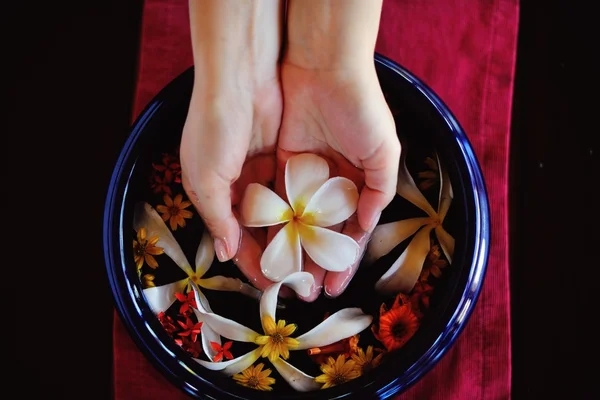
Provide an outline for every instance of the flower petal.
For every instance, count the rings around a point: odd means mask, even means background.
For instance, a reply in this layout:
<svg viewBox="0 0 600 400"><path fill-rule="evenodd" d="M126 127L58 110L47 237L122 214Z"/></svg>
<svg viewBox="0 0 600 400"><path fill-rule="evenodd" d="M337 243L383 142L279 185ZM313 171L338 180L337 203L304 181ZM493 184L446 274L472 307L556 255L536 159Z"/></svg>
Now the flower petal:
<svg viewBox="0 0 600 400"><path fill-rule="evenodd" d="M296 350L303 350L311 348L325 346L338 341L352 336L361 332L368 327L372 323L373 317L364 313L360 308L346 308L337 312L330 316L314 328L302 335L296 338L300 344Z"/></svg>
<svg viewBox="0 0 600 400"><path fill-rule="evenodd" d="M215 253L213 239L206 229L203 233L197 252L195 260L196 276L200 278L208 271L212 264L214 260Z"/></svg>
<svg viewBox="0 0 600 400"><path fill-rule="evenodd" d="M289 205L274 192L268 188L257 183L252 183L247 186L244 194L240 208L243 225L249 227L260 227L276 225L291 220L293 216L293 212Z"/></svg>
<svg viewBox="0 0 600 400"><path fill-rule="evenodd" d="M455 243L455 239L440 225L435 228L435 233L442 249L449 263L452 263L453 254L454 254Z"/></svg>
<svg viewBox="0 0 600 400"><path fill-rule="evenodd" d="M211 313L213 312L207 299L200 289L194 282L190 280L191 285L194 291L197 308L200 312L205 313Z"/></svg>
<svg viewBox="0 0 600 400"><path fill-rule="evenodd" d="M197 310L202 316L202 320L204 324L208 324L216 333L228 339L243 342L253 342L254 340L259 334L251 329L246 327L235 321L231 320L210 312L205 313L201 310Z"/></svg>
<svg viewBox="0 0 600 400"><path fill-rule="evenodd" d="M443 166L439 157L440 156L436 154L439 169L440 173L440 188L438 208L438 215L439 219L443 222L446 216L451 204L453 197L453 191L451 182L447 170Z"/></svg>
<svg viewBox="0 0 600 400"><path fill-rule="evenodd" d="M276 311L278 296L278 294L283 284L291 288L300 296L307 296L310 292L312 286L314 282L314 278L310 273L304 272L297 272L289 275L281 281L273 284L266 288L263 293L260 302L260 317L262 322L264 317L269 316L276 322Z"/></svg>
<svg viewBox="0 0 600 400"><path fill-rule="evenodd" d="M369 243L365 257L365 261L371 263L386 255L398 245L411 236L421 227L430 221L430 217L423 217L419 218L412 218L384 224L377 226L373 232L371 239Z"/></svg>
<svg viewBox="0 0 600 400"><path fill-rule="evenodd" d="M359 194L356 185L349 179L342 177L334 177L325 182L314 194L306 206L302 215L303 221L307 219L306 223L323 227L328 227L342 222L346 220L356 211L358 202Z"/></svg>
<svg viewBox="0 0 600 400"><path fill-rule="evenodd" d="M301 215L305 207L310 201L314 193L326 182L329 177L329 167L326 160L314 154L304 153L289 158L286 164L285 171L285 180L286 192L289 203L297 214Z"/></svg>
<svg viewBox="0 0 600 400"><path fill-rule="evenodd" d="M276 282L280 281L290 274L302 270L302 251L297 226L298 224L292 221L288 223L279 231L268 245L262 255L260 263L263 275L270 280Z"/></svg>
<svg viewBox="0 0 600 400"><path fill-rule="evenodd" d="M198 359L193 359L197 362L204 367L211 370L221 371L228 376L233 375L239 373L252 365L259 357L261 348L259 346L258 348L243 355L234 359L222 362L211 362Z"/></svg>
<svg viewBox="0 0 600 400"><path fill-rule="evenodd" d="M431 224L420 230L413 238L405 250L389 269L377 282L375 286L377 291L390 295L394 295L399 292L408 293L412 290L421 272L425 260L430 250L430 233L433 228Z"/></svg>
<svg viewBox="0 0 600 400"><path fill-rule="evenodd" d="M213 330L203 319L204 314L200 312L196 309L193 309L194 313L196 316L199 322L203 322L200 333L202 342L202 346L205 354L211 359L218 353L211 347L211 342L221 345L221 339L220 335Z"/></svg>
<svg viewBox="0 0 600 400"><path fill-rule="evenodd" d="M185 272L189 275L194 273L183 251L171 232L155 209L147 203L141 201L135 205L133 226L136 231L142 228L146 228L148 237L158 236L159 240L156 245L163 248L164 252Z"/></svg>
<svg viewBox="0 0 600 400"><path fill-rule="evenodd" d="M304 392L316 390L320 389L320 385L314 381L314 377L308 375L290 364L281 358L277 358L272 364L291 387L297 391Z"/></svg>
<svg viewBox="0 0 600 400"><path fill-rule="evenodd" d="M181 293L188 284L189 278L185 278L185 279L165 285L152 287L143 289L143 293L150 307L155 314L166 311L174 302L176 300L175 293Z"/></svg>
<svg viewBox="0 0 600 400"><path fill-rule="evenodd" d="M397 194L404 198L425 212L431 217L435 217L437 215L435 211L417 187L406 166L404 157L403 156L400 164L397 185Z"/></svg>
<svg viewBox="0 0 600 400"><path fill-rule="evenodd" d="M341 272L345 270L355 262L359 255L360 248L357 242L348 236L329 229L316 226L311 226L298 223L298 230L302 246L306 252L316 264L329 271Z"/></svg>

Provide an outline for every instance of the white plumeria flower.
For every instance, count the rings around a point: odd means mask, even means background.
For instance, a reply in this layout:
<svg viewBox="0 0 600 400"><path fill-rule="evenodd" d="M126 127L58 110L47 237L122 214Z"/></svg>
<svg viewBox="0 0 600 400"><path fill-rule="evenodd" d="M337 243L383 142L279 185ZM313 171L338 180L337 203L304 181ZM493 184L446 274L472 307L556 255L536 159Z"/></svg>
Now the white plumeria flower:
<svg viewBox="0 0 600 400"><path fill-rule="evenodd" d="M242 224L248 227L265 227L286 223L265 249L260 261L262 273L269 279L275 282L280 281L290 274L302 270L303 262L302 247L316 264L329 271L343 271L352 265L359 256L359 247L356 241L348 236L326 228L347 220L356 210L359 195L355 184L349 179L342 177L329 178L329 168L327 162L317 155L305 153L291 157L287 162L285 170L285 187L289 205L271 190L257 183L250 184L246 189L241 206Z"/></svg>
<svg viewBox="0 0 600 400"><path fill-rule="evenodd" d="M412 290L420 275L425 260L430 250L430 235L433 230L447 259L451 264L455 244L455 240L442 226L453 198L452 186L447 171L443 169L438 155L436 154L440 179L440 187L438 207L436 212L418 188L408 170L404 161L401 163L398 180L397 194L401 196L425 212L428 216L407 219L377 226L374 231L365 256L365 262L372 262L387 254L403 241L414 235L406 249L376 284L376 289L383 293L393 295L399 292L408 293Z"/></svg>
<svg viewBox="0 0 600 400"><path fill-rule="evenodd" d="M203 328L208 325L218 334L231 340L258 344L257 348L244 355L225 362L212 362L201 360L195 360L202 365L211 370L218 370L228 375L233 375L242 371L249 367L260 357L266 357L273 365L285 380L297 391L307 391L319 389L321 385L315 382L313 377L306 374L285 361L289 356L290 351L301 350L328 345L360 333L372 323L372 316L366 315L358 308L347 308L336 312L311 330L296 338L289 337L297 327L292 324L288 324L283 320L276 321L276 309L278 294L282 285L290 286L297 294L304 296L308 295L314 282L312 274L305 272L297 272L289 275L281 281L270 286L264 291L260 303L260 313L262 326L264 333L259 333L236 322L213 313L198 311L202 316L204 323Z"/></svg>
<svg viewBox="0 0 600 400"><path fill-rule="evenodd" d="M137 232L141 227L146 229L148 235L160 237L156 245L162 247L164 251L188 276L181 280L164 285L144 289L143 293L152 311L156 314L166 311L176 300L175 293L181 293L189 289L191 282L206 289L226 291L236 291L257 299L261 298L261 292L248 284L242 283L239 279L220 276L216 276L209 278L203 278L213 263L215 254L212 237L205 231L202 236L195 258L195 270L191 267L182 249L158 213L147 203L137 203L134 213L134 228ZM211 340L220 344L220 337L209 328L203 326L201 332L202 343L204 352L212 357L216 353L210 344ZM196 295L198 308L212 313L208 300L198 289Z"/></svg>

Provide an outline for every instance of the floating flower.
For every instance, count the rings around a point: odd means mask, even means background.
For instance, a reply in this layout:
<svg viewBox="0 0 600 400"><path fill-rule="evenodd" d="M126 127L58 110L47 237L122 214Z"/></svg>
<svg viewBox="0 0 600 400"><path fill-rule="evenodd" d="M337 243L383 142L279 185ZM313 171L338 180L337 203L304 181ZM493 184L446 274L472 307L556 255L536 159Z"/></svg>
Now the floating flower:
<svg viewBox="0 0 600 400"><path fill-rule="evenodd" d="M275 379L269 376L272 372L271 369L267 369L263 370L264 366L264 363L260 363L255 366L251 366L247 368L240 373L233 375L233 379L239 384L243 386L257 390L266 391L271 391L272 389L271 385L275 384Z"/></svg>
<svg viewBox="0 0 600 400"><path fill-rule="evenodd" d="M430 235L433 230L448 261L451 262L455 243L454 238L443 228L442 224L448 212L453 196L452 186L447 172L439 166L441 180L438 207L436 212L416 186L403 160L400 167L397 189L397 194L403 197L428 214L428 217L418 217L380 225L375 228L364 259L367 262L371 262L387 254L403 241L414 235L412 239L402 254L383 275L376 284L376 289L383 293L393 295L399 292L408 293L412 290L420 275L426 258L430 250ZM436 154L438 165L440 165L440 159Z"/></svg>
<svg viewBox="0 0 600 400"><path fill-rule="evenodd" d="M181 347L185 351L190 354L194 358L198 358L203 354L202 345L199 340L193 341L189 338L185 337L174 339L175 343Z"/></svg>
<svg viewBox="0 0 600 400"><path fill-rule="evenodd" d="M351 355L351 359L355 362L357 368L361 371L361 375L365 374L376 367L381 363L382 358L384 354L381 350L378 355L374 357L374 350L373 346L368 345L366 352L361 348L358 349L356 353Z"/></svg>
<svg viewBox="0 0 600 400"><path fill-rule="evenodd" d="M187 295L180 293L175 293L175 297L176 297L178 301L182 303L180 307L179 313L182 315L186 315L190 313L193 308L198 308L195 300L195 296L192 290Z"/></svg>
<svg viewBox="0 0 600 400"><path fill-rule="evenodd" d="M361 375L361 371L356 366L355 361L346 359L345 355L340 355L335 359L329 356L327 363L321 365L321 370L323 374L315 378L315 382L323 384L321 389L326 389L331 387L340 385L358 377Z"/></svg>
<svg viewBox="0 0 600 400"><path fill-rule="evenodd" d="M155 282L154 284L155 276L151 274L144 274L142 277L142 284L144 288L156 287L155 286Z"/></svg>
<svg viewBox="0 0 600 400"><path fill-rule="evenodd" d="M175 239L172 233L158 214L148 203L138 203L134 211L134 229L138 230L145 229L152 235L156 235L160 238L157 244L161 246L166 254L186 273L187 277L175 282L144 289L144 294L151 309L157 314L167 310L177 299L176 294L188 290L191 282L203 288L214 290L231 291L236 291L256 299L260 298L261 292L248 284L242 283L239 279L226 277L219 275L204 279L214 260L214 247L212 238L207 232L203 233L196 255L195 262L196 269L192 269L183 251ZM220 344L220 337L210 327L204 326L201 336L204 352L210 357L214 356L214 352L210 344L211 340ZM198 295L200 302L195 298L197 307L193 309L199 321L202 321L202 316L196 312L196 308L212 312L208 300L200 291Z"/></svg>
<svg viewBox="0 0 600 400"><path fill-rule="evenodd" d="M165 192L165 194L172 195L172 191L170 187L172 180L172 176L170 175L161 176L154 172L152 175L150 184L153 191L155 193Z"/></svg>
<svg viewBox="0 0 600 400"><path fill-rule="evenodd" d="M431 246L431 249L426 259L426 262L423 270L418 280L427 281L430 275L436 278L440 278L442 274L442 270L448 265L447 261L441 258L441 254L439 246L435 244Z"/></svg>
<svg viewBox="0 0 600 400"><path fill-rule="evenodd" d="M169 180L173 180L178 183L181 183L181 166L178 161L178 157L165 153L162 157L162 164L154 163L152 165L153 169L164 174L165 178L169 177Z"/></svg>
<svg viewBox="0 0 600 400"><path fill-rule="evenodd" d="M433 292L433 287L429 284L423 281L418 281L415 285L410 295L409 300L411 304L411 309L418 319L421 319L424 315L424 311L429 308L430 301L430 297Z"/></svg>
<svg viewBox="0 0 600 400"><path fill-rule="evenodd" d="M173 334L178 329L175 325L173 319L164 312L160 312L157 316L158 319L161 324L166 332L170 334Z"/></svg>
<svg viewBox="0 0 600 400"><path fill-rule="evenodd" d="M186 322L184 323L181 321L177 321L180 326L181 326L182 330L177 335L184 337L188 337L193 341L191 342L196 342L197 336L201 332L202 322L195 323L188 317L186 317Z"/></svg>
<svg viewBox="0 0 600 400"><path fill-rule="evenodd" d="M316 264L329 271L343 271L352 265L359 256L359 246L351 237L326 228L342 222L349 218L356 210L359 195L355 184L349 179L342 177L329 178L329 168L327 162L322 158L313 154L302 154L291 157L287 162L285 172L285 183L286 193L289 204L271 190L257 183L248 184L241 205L242 224L248 227L265 227L285 223L284 227L276 234L263 253L260 263L263 275L274 282L280 281L290 274L302 270L303 249Z"/></svg>
<svg viewBox="0 0 600 400"><path fill-rule="evenodd" d="M314 283L314 277L308 272L298 272L289 275L281 281L270 285L263 293L260 303L260 313L263 331L262 335L236 322L213 313L202 313L204 324L209 326L218 334L231 340L256 344L257 348L244 355L229 361L215 363L202 360L196 360L200 365L212 370L219 370L226 374L231 375L237 374L250 366L260 357L267 358L280 374L295 390L302 391L315 390L319 388L313 377L306 374L285 361L286 356L293 350L306 350L312 348L325 346L356 334L367 328L372 323L372 317L364 314L359 308L346 308L335 313L314 328L299 337L293 338L288 337L295 331L295 326L284 321L280 321L275 324L278 292L283 284L290 287L301 296L307 295ZM201 293L193 286L197 293Z"/></svg>
<svg viewBox="0 0 600 400"><path fill-rule="evenodd" d="M162 248L155 245L159 242L159 237L155 235L148 239L146 229L142 228L137 231L137 240L133 240L134 259L138 272L140 271L145 261L150 268L156 269L158 266L157 260L152 256L160 255L164 252Z"/></svg>
<svg viewBox="0 0 600 400"><path fill-rule="evenodd" d="M185 209L193 204L189 201L182 201L183 197L182 194L177 194L173 200L168 194L165 194L163 198L165 205L158 205L156 209L162 214L163 221L169 221L171 230L175 231L179 225L182 229L186 224L185 219L192 218L193 215L191 211Z"/></svg>
<svg viewBox="0 0 600 400"><path fill-rule="evenodd" d="M211 346L216 353L213 357L212 361L217 362L221 361L225 358L229 360L233 359L233 355L232 354L229 350L232 346L232 342L231 341L227 342L222 346L215 342L211 342Z"/></svg>
<svg viewBox="0 0 600 400"><path fill-rule="evenodd" d="M404 346L415 333L418 329L419 325L419 321L411 309L411 304L407 301L407 297L402 294L398 294L391 308L388 310L386 305L382 304L380 308L380 315L378 323L378 327L372 326L372 330L375 337L379 341L386 347L387 351L391 351L396 350Z"/></svg>
<svg viewBox="0 0 600 400"><path fill-rule="evenodd" d="M420 190L424 191L432 187L437 182L438 178L439 168L437 164L436 160L430 157L426 157L424 161L428 168L429 169L418 173L418 177L421 181L418 186Z"/></svg>

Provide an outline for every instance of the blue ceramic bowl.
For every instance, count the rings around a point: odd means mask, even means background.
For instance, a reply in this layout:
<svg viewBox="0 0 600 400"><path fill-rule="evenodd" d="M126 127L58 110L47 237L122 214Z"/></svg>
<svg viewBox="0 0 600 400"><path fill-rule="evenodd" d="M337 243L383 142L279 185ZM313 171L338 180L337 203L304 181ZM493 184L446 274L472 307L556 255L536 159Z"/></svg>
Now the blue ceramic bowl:
<svg viewBox="0 0 600 400"><path fill-rule="evenodd" d="M404 391L427 373L453 344L464 327L476 303L485 274L490 240L488 204L483 178L472 148L464 132L450 111L434 92L408 71L390 60L376 54L375 63L380 81L395 117L411 175L417 177L424 157L436 152L443 161L453 185L454 198L447 219L447 229L456 240L452 263L444 269L442 278L435 279L434 291L417 332L401 349L389 354L376 370L337 387L306 393L298 393L286 388L265 392L259 392L235 384L233 380L203 368L173 341L150 309L143 294L143 287L136 270L131 243L134 238L132 220L134 205L149 193L146 173L161 153L177 148L189 103L193 79L192 69L185 72L161 91L138 117L115 166L106 200L104 222L104 249L107 271L117 310L135 343L156 368L177 387L194 397L232 399L236 398L329 399L346 397L365 398L386 398ZM377 314L382 298L364 291L374 291L373 285L406 247L407 240L368 268L361 268L344 294L338 299L319 299L310 307L318 312L312 317L320 322L327 307L337 302L343 306L357 306ZM383 213L380 224L419 214L399 195ZM220 268L235 274L235 266L221 264ZM216 303L231 304L218 297Z"/></svg>

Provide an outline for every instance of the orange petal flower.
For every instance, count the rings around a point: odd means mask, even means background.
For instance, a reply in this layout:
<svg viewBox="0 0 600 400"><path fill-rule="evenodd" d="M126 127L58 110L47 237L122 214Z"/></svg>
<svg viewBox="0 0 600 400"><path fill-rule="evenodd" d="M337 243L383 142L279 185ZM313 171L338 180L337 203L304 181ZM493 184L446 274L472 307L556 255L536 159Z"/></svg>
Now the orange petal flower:
<svg viewBox="0 0 600 400"><path fill-rule="evenodd" d="M165 205L158 205L156 208L158 212L162 214L161 216L164 222L169 221L170 228L174 231L176 230L178 226L183 228L186 224L185 219L192 218L193 215L191 211L185 209L193 204L189 201L183 201L183 195L178 193L173 200L168 194L165 194L163 198Z"/></svg>
<svg viewBox="0 0 600 400"><path fill-rule="evenodd" d="M418 330L419 322L416 316L413 312L407 297L403 294L398 294L392 307L388 310L385 304L381 304L378 327L372 326L372 330L375 337L385 346L388 351L396 350L404 346L415 333Z"/></svg>
<svg viewBox="0 0 600 400"><path fill-rule="evenodd" d="M158 266L156 259L152 256L164 254L163 248L156 246L157 242L159 241L159 237L157 235L147 240L145 227L138 230L137 239L133 241L134 259L138 272L139 273L145 261L149 267L156 269Z"/></svg>

